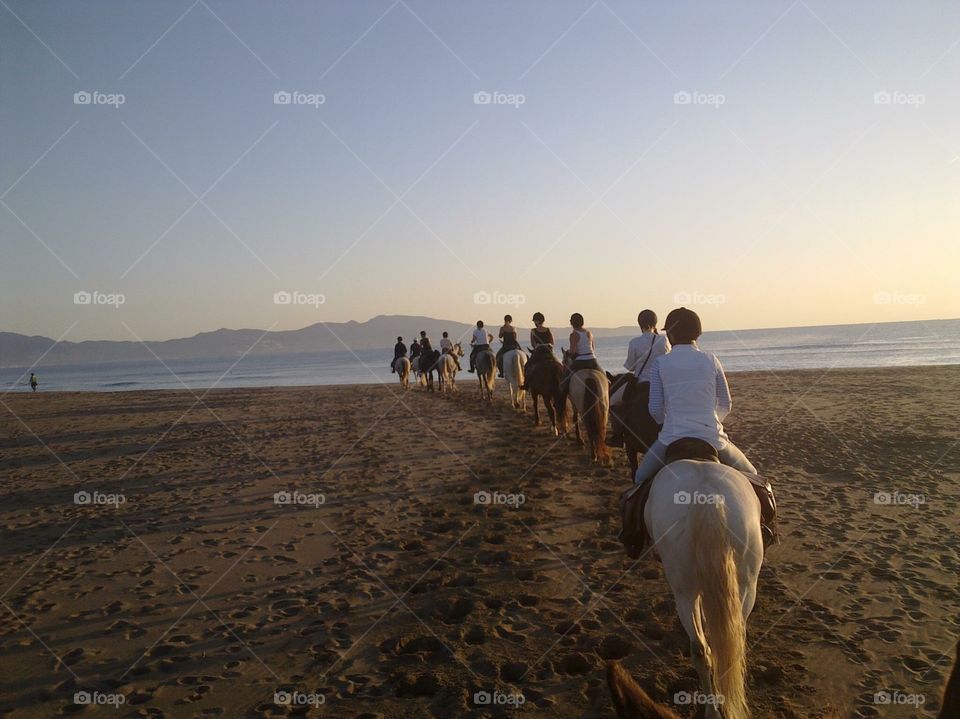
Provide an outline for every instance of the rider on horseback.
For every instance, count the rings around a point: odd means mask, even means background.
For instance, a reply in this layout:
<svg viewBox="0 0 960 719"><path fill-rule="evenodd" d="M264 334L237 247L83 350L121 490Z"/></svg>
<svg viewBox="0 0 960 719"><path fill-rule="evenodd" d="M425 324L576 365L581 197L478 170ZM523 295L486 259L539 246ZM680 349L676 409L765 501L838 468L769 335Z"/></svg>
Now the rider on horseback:
<svg viewBox="0 0 960 719"><path fill-rule="evenodd" d="M473 373L475 370L475 358L480 351L489 349L490 343L493 339L493 336L485 330L483 321L479 320L476 323L476 327L473 331L471 341L472 350L469 359L469 367L468 372Z"/></svg>
<svg viewBox="0 0 960 719"><path fill-rule="evenodd" d="M552 355L554 342L554 338L551 330L544 326L545 319L543 313L537 312L532 317L535 326L530 331L530 341L531 355L525 367L526 382L520 387L524 390L528 389L527 385L538 363Z"/></svg>
<svg viewBox="0 0 960 719"><path fill-rule="evenodd" d="M462 371L457 354L453 351L454 347L453 341L449 339L448 332L444 331L442 334L442 338L440 341L441 355L451 354L456 364L458 371Z"/></svg>
<svg viewBox="0 0 960 719"><path fill-rule="evenodd" d="M645 455L635 475L635 483L640 484L653 478L665 464L667 446L676 440L691 438L705 441L716 449L720 462L743 472L756 474L756 469L738 447L731 442L724 431L722 420L730 412L732 405L726 378L719 360L711 353L700 350L696 341L702 333L700 317L691 310L681 307L670 312L666 320L666 330L668 338L673 347L670 353L657 358L651 371L649 410L654 419L663 425L658 439Z"/></svg>
<svg viewBox="0 0 960 719"><path fill-rule="evenodd" d="M512 315L504 315L504 324L499 331L499 337L501 340L501 346L496 355L496 360L498 371L498 376L503 379L503 355L507 352L513 350L521 350L520 345L517 339L517 331L512 325Z"/></svg>
<svg viewBox="0 0 960 719"><path fill-rule="evenodd" d="M653 310L645 309L638 314L638 321L641 331L641 335L631 340L628 346L628 353L624 368L633 373L638 383L649 383L654 361L671 350L668 338L657 333L657 315ZM623 402L628 385L626 383L610 396L610 408L612 432L607 439L607 445L614 447L623 447L625 429L623 416L625 412ZM643 397L642 393L634 393L638 396Z"/></svg>
<svg viewBox="0 0 960 719"><path fill-rule="evenodd" d="M570 318L570 324L573 331L569 337L570 347L565 356L572 360L567 366L567 370L561 382L560 394L562 398L566 397L570 379L573 373L579 370L586 369L602 371L595 354L594 341L592 333L584 328L584 317L579 313L573 313Z"/></svg>
<svg viewBox="0 0 960 719"><path fill-rule="evenodd" d="M395 365L398 358L406 356L407 352L407 349L402 337L398 336L394 349L394 357L391 363L391 372L395 373Z"/></svg>

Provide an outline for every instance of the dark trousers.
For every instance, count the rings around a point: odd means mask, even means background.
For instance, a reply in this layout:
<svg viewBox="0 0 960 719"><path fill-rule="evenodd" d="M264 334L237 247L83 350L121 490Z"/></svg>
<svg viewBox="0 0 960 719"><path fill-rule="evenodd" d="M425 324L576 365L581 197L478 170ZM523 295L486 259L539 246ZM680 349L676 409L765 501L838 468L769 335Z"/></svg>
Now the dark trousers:
<svg viewBox="0 0 960 719"><path fill-rule="evenodd" d="M474 345L471 351L469 359L469 370L472 371L475 369L475 359L478 352L489 349L489 344L478 344Z"/></svg>

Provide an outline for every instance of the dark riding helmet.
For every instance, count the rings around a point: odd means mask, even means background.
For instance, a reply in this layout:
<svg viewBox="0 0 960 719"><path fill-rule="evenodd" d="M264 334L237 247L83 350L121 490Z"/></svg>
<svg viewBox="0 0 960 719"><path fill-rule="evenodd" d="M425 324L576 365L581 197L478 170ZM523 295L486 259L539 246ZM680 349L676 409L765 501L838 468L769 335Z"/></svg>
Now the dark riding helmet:
<svg viewBox="0 0 960 719"><path fill-rule="evenodd" d="M665 322L665 329L672 344L681 344L693 342L702 334L702 326L699 316L693 311L684 307L672 310L668 315Z"/></svg>
<svg viewBox="0 0 960 719"><path fill-rule="evenodd" d="M508 314L504 316L504 319L505 323L509 323L512 322L512 316Z"/></svg>
<svg viewBox="0 0 960 719"><path fill-rule="evenodd" d="M649 309L645 309L638 314L637 322L640 327L650 327L655 328L658 322L658 318L655 312Z"/></svg>
<svg viewBox="0 0 960 719"><path fill-rule="evenodd" d="M403 342L403 338L400 336L398 336L397 339L398 342Z"/></svg>
<svg viewBox="0 0 960 719"><path fill-rule="evenodd" d="M539 312L535 312L531 320L535 323L542 323L546 321L543 314Z"/></svg>
<svg viewBox="0 0 960 719"><path fill-rule="evenodd" d="M584 324L584 319L581 313L573 313L570 318L570 324L577 328L582 328Z"/></svg>
<svg viewBox="0 0 960 719"><path fill-rule="evenodd" d="M425 331L421 331L420 334L421 337L426 337L427 333Z"/></svg>

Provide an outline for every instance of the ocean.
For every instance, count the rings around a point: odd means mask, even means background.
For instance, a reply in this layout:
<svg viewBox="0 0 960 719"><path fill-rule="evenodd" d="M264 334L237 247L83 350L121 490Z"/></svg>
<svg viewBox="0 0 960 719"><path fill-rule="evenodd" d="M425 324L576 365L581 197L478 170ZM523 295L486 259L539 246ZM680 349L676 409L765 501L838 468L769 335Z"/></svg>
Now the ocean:
<svg viewBox="0 0 960 719"><path fill-rule="evenodd" d="M27 383L31 371L36 372L42 391L119 391L164 389L326 385L387 382L396 384L396 377L389 372L393 343L383 349L320 352L278 356L248 356L238 362L234 358L187 360L126 362L73 365L38 365L33 368L0 368L0 387L3 393L31 391ZM886 367L960 364L960 319L946 320L709 332L705 332L699 346L716 354L728 372L773 370ZM599 338L596 342L600 365L614 373L621 372L630 336Z"/></svg>

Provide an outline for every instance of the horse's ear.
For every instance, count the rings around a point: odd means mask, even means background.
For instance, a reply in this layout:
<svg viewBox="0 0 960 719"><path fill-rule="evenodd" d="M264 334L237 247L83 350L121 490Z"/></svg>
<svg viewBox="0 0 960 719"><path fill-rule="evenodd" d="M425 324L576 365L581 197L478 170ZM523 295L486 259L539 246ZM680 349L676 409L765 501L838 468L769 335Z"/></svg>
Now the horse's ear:
<svg viewBox="0 0 960 719"><path fill-rule="evenodd" d="M625 669L617 662L610 662L607 666L607 681L613 703L619 719L679 719L678 715L668 709L657 704L640 688Z"/></svg>

